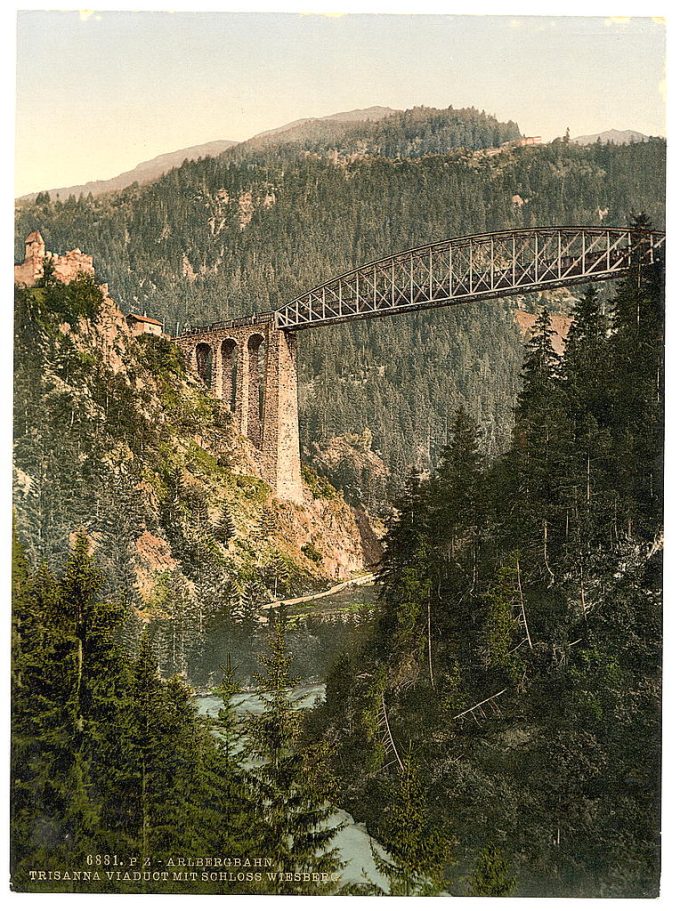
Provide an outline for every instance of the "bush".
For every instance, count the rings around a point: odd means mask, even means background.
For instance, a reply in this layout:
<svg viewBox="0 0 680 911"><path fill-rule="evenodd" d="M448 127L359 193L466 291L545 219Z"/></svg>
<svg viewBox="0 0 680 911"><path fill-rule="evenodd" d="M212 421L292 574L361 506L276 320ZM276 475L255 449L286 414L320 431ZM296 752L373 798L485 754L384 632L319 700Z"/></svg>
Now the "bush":
<svg viewBox="0 0 680 911"><path fill-rule="evenodd" d="M310 560L318 565L322 562L322 555L315 547L310 541L302 546L301 550L304 555Z"/></svg>
<svg viewBox="0 0 680 911"><path fill-rule="evenodd" d="M45 310L53 314L72 325L76 324L81 317L90 320L95 321L100 311L103 300L103 295L93 276L82 274L68 284L54 281L47 272L39 286L43 288L42 304Z"/></svg>

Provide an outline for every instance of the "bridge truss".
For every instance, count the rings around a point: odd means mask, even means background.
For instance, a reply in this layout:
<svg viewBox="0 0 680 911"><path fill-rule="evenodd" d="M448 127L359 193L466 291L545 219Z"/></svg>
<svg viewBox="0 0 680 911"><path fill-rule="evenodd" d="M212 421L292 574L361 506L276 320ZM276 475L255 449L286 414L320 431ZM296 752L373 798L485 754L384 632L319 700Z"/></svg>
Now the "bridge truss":
<svg viewBox="0 0 680 911"><path fill-rule="evenodd" d="M277 329L289 331L448 305L618 278L631 267L653 263L665 243L665 233L621 228L555 227L472 235L423 246L378 260L335 278L302 295L273 313Z"/></svg>

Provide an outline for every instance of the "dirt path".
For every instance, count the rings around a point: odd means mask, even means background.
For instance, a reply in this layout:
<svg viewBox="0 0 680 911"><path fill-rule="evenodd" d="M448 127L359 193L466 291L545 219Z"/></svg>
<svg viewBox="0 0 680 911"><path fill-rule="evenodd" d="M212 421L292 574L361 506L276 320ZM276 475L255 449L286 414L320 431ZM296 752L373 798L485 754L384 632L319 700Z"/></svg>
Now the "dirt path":
<svg viewBox="0 0 680 911"><path fill-rule="evenodd" d="M262 612L258 618L258 622L268 622L268 617L263 613L274 608L297 605L321 599L340 592L348 588L373 583L377 578L377 574L370 573L365 575L353 578L339 583L324 591L304 596L282 600L277 600L261 606L260 611Z"/></svg>

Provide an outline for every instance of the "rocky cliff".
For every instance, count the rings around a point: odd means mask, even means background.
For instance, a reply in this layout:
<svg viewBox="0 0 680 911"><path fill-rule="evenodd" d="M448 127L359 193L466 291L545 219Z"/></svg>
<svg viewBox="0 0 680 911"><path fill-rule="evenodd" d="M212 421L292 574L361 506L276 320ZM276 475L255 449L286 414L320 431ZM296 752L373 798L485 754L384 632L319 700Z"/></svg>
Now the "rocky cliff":
<svg viewBox="0 0 680 911"><path fill-rule="evenodd" d="M246 618L272 598L300 594L359 572L379 559L380 547L368 519L331 486L307 469L304 503L299 506L277 500L257 472L250 444L239 435L224 403L211 399L200 381L187 374L180 351L166 338L132 335L121 310L90 276L67 284L48 282L16 290L15 509L17 529L33 557L55 565L63 557L74 529L85 528L97 550L113 591L130 602L142 617L171 616L178 611Z"/></svg>

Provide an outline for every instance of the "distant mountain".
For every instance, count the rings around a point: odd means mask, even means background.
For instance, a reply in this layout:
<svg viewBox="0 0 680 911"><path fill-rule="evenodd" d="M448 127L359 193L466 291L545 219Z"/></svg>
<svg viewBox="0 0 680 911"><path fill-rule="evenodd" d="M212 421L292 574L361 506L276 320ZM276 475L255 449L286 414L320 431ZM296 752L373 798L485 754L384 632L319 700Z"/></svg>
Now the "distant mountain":
<svg viewBox="0 0 680 911"><path fill-rule="evenodd" d="M213 157L236 145L243 144L230 140L216 140L210 142L162 154L112 178L101 180L91 181L86 184L47 190L51 197L65 199L72 195L77 197L91 193L96 196L109 192L122 190L136 182L142 185L152 182L174 168L178 167L186 160L195 160L205 157ZM284 133L291 133L290 138L295 139L301 133L306 133L305 127L324 122L346 124L370 121L375 122L396 113L394 109L378 106L337 113L318 118L303 118L260 133L245 142L257 146L269 137ZM33 202L39 193L36 192L19 197L21 202Z"/></svg>
<svg viewBox="0 0 680 911"><path fill-rule="evenodd" d="M621 130L611 129L596 134L579 136L571 139L573 143L584 145L594 144L599 141L604 144L608 143L619 144L627 144L633 142L641 142L646 141L652 137L633 130Z"/></svg>
<svg viewBox="0 0 680 911"><path fill-rule="evenodd" d="M473 108L455 109L451 106L441 109L419 106L405 111L379 107L351 111L320 118L302 119L273 130L258 134L229 151L229 157L234 160L267 150L288 148L347 162L368 155L378 155L390 158L410 158L430 154L440 154L463 148L475 150L500 146L504 142L520 139L519 127L513 122L501 123L492 116Z"/></svg>
<svg viewBox="0 0 680 911"><path fill-rule="evenodd" d="M331 121L343 123L354 123L366 121L376 122L399 112L395 109L379 106L373 106L368 108L336 113L320 117L303 118L257 134L245 142L250 142L270 136L294 130L309 124L325 121Z"/></svg>
<svg viewBox="0 0 680 911"><path fill-rule="evenodd" d="M386 107L373 106L365 109L359 109L313 118L303 118L257 134L241 143L236 151L246 153L281 144L298 143L306 145L314 143L331 146L338 143L350 132L358 128L367 128L403 112Z"/></svg>
<svg viewBox="0 0 680 911"><path fill-rule="evenodd" d="M143 184L152 182L168 171L179 166L186 160L196 160L203 157L213 157L238 143L234 140L216 140L172 152L162 154L112 178L93 181L80 185L48 190L51 197L65 199L72 195L77 197L91 193L96 196L109 192L121 190L136 182ZM34 201L38 194L32 193L20 197L21 201Z"/></svg>

